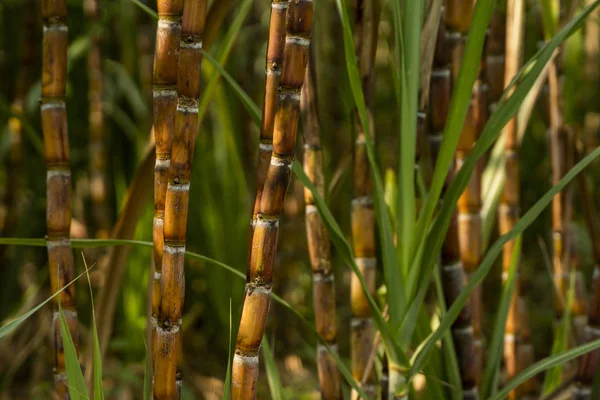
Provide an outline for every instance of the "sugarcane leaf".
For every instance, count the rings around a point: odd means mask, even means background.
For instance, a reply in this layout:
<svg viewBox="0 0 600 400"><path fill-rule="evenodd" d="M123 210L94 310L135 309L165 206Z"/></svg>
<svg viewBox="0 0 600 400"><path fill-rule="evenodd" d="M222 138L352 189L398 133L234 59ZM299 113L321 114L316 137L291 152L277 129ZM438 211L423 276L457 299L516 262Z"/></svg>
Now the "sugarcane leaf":
<svg viewBox="0 0 600 400"><path fill-rule="evenodd" d="M512 82L515 86L512 94L508 99L504 98L500 101L499 106L491 116L474 148L461 167L445 194L445 198L439 213L431 229L431 234L426 237L426 242L422 260L412 267L420 266L421 273L419 286L429 280L430 274L443 243L444 235L447 230L459 198L468 184L470 176L478 161L492 145L502 129L513 116L554 52L557 46L576 30L581 27L583 21L600 2L596 2L586 8L538 51L531 61L523 67ZM477 5L485 3L479 1ZM409 285L413 282L409 281Z"/></svg>
<svg viewBox="0 0 600 400"><path fill-rule="evenodd" d="M116 78L116 84L118 92L123 95L127 102L131 107L136 119L141 121L147 119L149 114L148 107L139 86L134 81L124 65L116 61L107 59L102 63L106 71L112 73ZM113 101L111 104L117 103Z"/></svg>
<svg viewBox="0 0 600 400"><path fill-rule="evenodd" d="M152 360L148 346L144 337L145 355L145 366L144 370L143 393L143 400L151 400L152 386Z"/></svg>
<svg viewBox="0 0 600 400"><path fill-rule="evenodd" d="M213 65L225 79L248 112L254 123L260 128L262 118L260 110L256 104L250 97L239 85L234 79L222 66L222 65L209 54L203 50L203 57Z"/></svg>
<svg viewBox="0 0 600 400"><path fill-rule="evenodd" d="M391 324L398 325L406 307L406 300L402 274L398 264L396 249L394 243L393 231L388 211L384 201L384 188L381 175L377 163L373 143L373 135L371 131L368 114L362 89L362 85L355 54L353 37L350 20L346 6L347 0L336 0L339 15L341 20L346 67L348 72L351 90L362 128L364 132L368 158L375 187L373 195L376 218L378 224L385 279L390 286L387 292L387 299ZM387 350L390 346L399 347L389 342L393 337L384 338ZM381 320L377 324L381 331ZM393 362L400 362L396 358ZM362 290L366 290L365 285ZM384 320L383 324L387 325Z"/></svg>
<svg viewBox="0 0 600 400"><path fill-rule="evenodd" d="M85 268L90 295L92 311L92 315L93 345L93 386L94 400L103 400L104 396L102 384L102 359L98 337L95 312L94 299L88 266L83 252L81 253Z"/></svg>
<svg viewBox="0 0 600 400"><path fill-rule="evenodd" d="M558 365L562 365L587 353L600 348L600 339L581 345L569 350L543 359L531 366L527 368L521 373L507 383L496 395L492 396L489 400L498 400L505 399L508 394L523 383L540 373Z"/></svg>
<svg viewBox="0 0 600 400"><path fill-rule="evenodd" d="M497 388L501 362L503 355L503 347L506 322L509 311L511 301L514 291L516 274L520 259L522 243L522 235L518 235L514 245L509 268L503 287L497 314L495 318L494 327L489 349L489 353L485 367L481 388L481 392L482 398L487 398L497 392Z"/></svg>
<svg viewBox="0 0 600 400"><path fill-rule="evenodd" d="M81 399L89 399L84 377L80 367L77 352L67 324L59 297L59 310L61 334L64 352L65 362L65 369L68 382L68 387L70 398L74 400Z"/></svg>
<svg viewBox="0 0 600 400"><path fill-rule="evenodd" d="M139 0L129 0L136 5L143 11L148 15L155 20L158 20L158 16L157 12L153 10Z"/></svg>
<svg viewBox="0 0 600 400"><path fill-rule="evenodd" d="M540 214L543 210L552 200L555 195L565 188L566 185L597 157L600 156L600 147L589 154L583 159L571 168L560 180L560 181L541 197L515 225L513 229L501 237L492 245L482 261L478 269L472 276L458 296L446 315L440 322L439 326L430 336L427 340L423 342L415 352L411 360L412 367L409 376L412 377L422 369L422 366L429 353L435 345L442 337L445 331L449 329L459 314L462 308L466 303L468 297L474 288L483 281L491 269L495 260L501 252L506 243L514 239L528 227Z"/></svg>
<svg viewBox="0 0 600 400"><path fill-rule="evenodd" d="M272 399L284 399L283 393L283 389L277 366L274 355L271 349L270 345L266 336L263 336L262 343L261 347L263 352L263 356L265 361L265 368L270 391Z"/></svg>

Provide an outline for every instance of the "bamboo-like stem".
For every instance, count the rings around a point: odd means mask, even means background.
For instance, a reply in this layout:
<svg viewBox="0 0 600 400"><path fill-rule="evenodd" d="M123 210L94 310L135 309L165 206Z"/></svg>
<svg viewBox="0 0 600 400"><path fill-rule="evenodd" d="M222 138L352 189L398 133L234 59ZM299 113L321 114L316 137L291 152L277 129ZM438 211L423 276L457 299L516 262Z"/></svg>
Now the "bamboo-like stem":
<svg viewBox="0 0 600 400"><path fill-rule="evenodd" d="M534 355L524 293L523 283L520 278L518 271L516 284L508 315L506 326L504 349L504 357L508 381L533 363ZM519 218L520 208L518 150L517 121L514 117L507 125L505 129L505 168L506 180L499 210L499 226L500 234L504 234L512 230ZM517 73L521 64L524 20L524 2L520 0L508 0L506 18L505 69L504 82L505 88ZM510 393L509 398L522 398L536 395L538 389L537 381L532 378L520 387ZM505 246L503 252L503 279L505 279L509 270L514 247L514 241L510 241Z"/></svg>
<svg viewBox="0 0 600 400"><path fill-rule="evenodd" d="M318 335L333 349L337 349L337 335L335 293L335 282L331 260L329 235L316 206L311 191L305 188L304 193L306 230L309 254L313 278L313 304L315 316L315 324ZM305 172L322 197L325 193L325 184L323 170L323 158L321 146L321 130L318 118L318 109L314 46L312 46L302 91L300 105L303 123L304 145L304 152L303 163ZM342 399L340 375L334 359L325 346L317 345L317 366L322 399Z"/></svg>
<svg viewBox="0 0 600 400"><path fill-rule="evenodd" d="M161 0L157 2L158 16L158 24L156 34L153 77L153 129L156 147L156 157L154 177L154 205L153 236L154 250L153 254L154 272L154 280L152 286L152 319L153 331L156 336L160 315L162 264L164 244L164 229L165 205L169 170L171 159L171 150L175 127L177 101L178 65L181 35L181 20L183 8L183 0ZM153 360L158 359L158 349L154 338L151 343Z"/></svg>
<svg viewBox="0 0 600 400"><path fill-rule="evenodd" d="M439 24L438 35L431 78L429 99L431 99L429 118L429 130L428 141L433 165L437 160L441 141L449 110L452 87L452 77L451 64L453 60L453 50L451 45L455 40L456 35L448 34L446 18ZM472 305L469 301L463 309L451 328L453 342L456 350L462 382L463 399L478 399L478 393L476 386L478 369L476 361L474 330L472 324L471 309ZM463 289L466 283L466 277L460 255L457 214L455 213L445 237L442 249L440 263L440 269L445 300L448 306L452 304ZM442 202L444 193L452 178L454 169L454 164L447 176L441 198ZM446 9L442 14L446 16Z"/></svg>
<svg viewBox="0 0 600 400"><path fill-rule="evenodd" d="M41 114L47 172L47 244L50 272L51 292L55 293L75 278L73 254L69 237L72 213L71 208L72 189L65 99L67 71L68 28L66 24L67 9L65 0L43 0L41 4L44 26L43 45ZM66 321L76 349L78 349L78 321L75 296L75 285L71 285L51 301L54 307L53 324L53 332L55 350L54 369L55 387L59 398L69 398L65 368L65 361L58 309L59 300L62 307Z"/></svg>
<svg viewBox="0 0 600 400"><path fill-rule="evenodd" d="M266 58L266 65L265 92L264 103L262 113L262 122L257 167L256 188L256 192L251 222L251 232L250 237L251 241L253 237L254 228L260 209L261 200L265 182L270 163L273 146L273 141L274 123L278 98L278 91L282 69L286 31L286 15L288 8L288 1L278 0L273 0L271 4L271 9L268 44Z"/></svg>
<svg viewBox="0 0 600 400"><path fill-rule="evenodd" d="M198 127L198 110L200 91L200 78L202 54L202 35L204 30L206 14L206 0L184 0L183 17L177 79L177 96L176 116L165 206L164 233L164 250L162 264L161 292L156 335L156 351L154 382L154 399L177 399L181 397L182 374L181 370L182 348L181 324L183 311L184 293L184 258L186 239L189 192L196 135Z"/></svg>
<svg viewBox="0 0 600 400"><path fill-rule="evenodd" d="M308 57L312 23L313 5L312 0L296 0L289 3L282 70L278 93L273 132L273 151L268 169L252 239L249 261L248 275L232 370L232 400L256 399L258 371L258 354L267 319L277 244L279 221L285 195L290 182L300 105L300 92L303 84Z"/></svg>
<svg viewBox="0 0 600 400"><path fill-rule="evenodd" d="M371 170L367 155L366 138L356 112L354 116L357 132L354 148L354 189L351 214L353 251L356 263L364 278L371 295L375 295L376 285L376 271L375 218L372 195L372 183ZM359 0L356 5L355 14L355 46L360 74L370 123L372 126L372 99L375 56L379 15L379 2ZM351 372L356 382L361 382L371 353L376 331L372 325L371 313L367 300L357 276L353 272L351 280L351 309L352 313L350 346L351 350ZM362 388L369 397L376 397L376 376L373 368ZM351 395L354 400L359 397L354 390ZM369 131L374 132L373 125Z"/></svg>
<svg viewBox="0 0 600 400"><path fill-rule="evenodd" d="M107 180L106 127L105 129L103 106L101 43L102 38L97 26L99 17L99 0L84 0L84 10L90 22L91 28L90 38L91 42L88 54L88 72L89 126L89 162L91 210L95 233L94 237L102 239L108 237L111 226L110 215L108 204L108 196L109 186Z"/></svg>

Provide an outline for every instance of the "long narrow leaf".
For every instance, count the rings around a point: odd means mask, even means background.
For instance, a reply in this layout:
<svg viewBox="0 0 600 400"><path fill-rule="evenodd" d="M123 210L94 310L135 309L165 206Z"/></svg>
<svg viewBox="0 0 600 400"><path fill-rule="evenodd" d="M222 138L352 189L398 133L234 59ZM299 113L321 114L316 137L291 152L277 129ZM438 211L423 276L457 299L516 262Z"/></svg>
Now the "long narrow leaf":
<svg viewBox="0 0 600 400"><path fill-rule="evenodd" d="M69 394L71 399L78 400L89 399L84 377L80 367L78 357L64 314L62 307L59 299L59 310L61 334L64 352L65 362L65 369L67 377Z"/></svg>
<svg viewBox="0 0 600 400"><path fill-rule="evenodd" d="M262 344L261 347L263 352L263 356L265 361L265 368L270 391L272 399L284 399L283 394L283 389L277 366L274 355L271 349L270 345L266 336L263 336Z"/></svg>

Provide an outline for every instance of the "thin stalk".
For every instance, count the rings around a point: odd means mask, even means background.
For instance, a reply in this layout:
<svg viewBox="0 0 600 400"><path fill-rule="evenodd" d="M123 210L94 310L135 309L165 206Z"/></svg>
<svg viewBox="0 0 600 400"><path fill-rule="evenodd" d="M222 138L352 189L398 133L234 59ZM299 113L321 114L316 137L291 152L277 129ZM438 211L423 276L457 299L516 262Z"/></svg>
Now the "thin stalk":
<svg viewBox="0 0 600 400"><path fill-rule="evenodd" d="M41 114L47 172L47 247L50 271L51 293L57 292L75 278L73 255L69 236L72 216L71 203L72 196L70 163L65 98L67 74L67 50L68 44L67 9L65 0L43 0L41 4L44 27L43 42L41 105ZM53 299L53 332L55 352L54 361L54 372L55 386L59 399L69 398L68 392L65 360L58 307L60 301L66 322L77 351L79 342L77 314L74 285L70 285L58 296Z"/></svg>
<svg viewBox="0 0 600 400"><path fill-rule="evenodd" d="M335 283L331 259L329 235L318 211L311 192L305 187L304 191L305 211L305 218L308 247L313 279L313 304L315 315L315 324L317 332L324 342L328 344L331 349L337 349L337 336L335 294ZM300 105L303 123L304 145L304 154L303 163L305 172L320 193L324 198L325 186L323 170L323 158L321 144L321 130L319 120L318 111L315 57L314 46L311 46L311 52L302 90ZM317 347L317 366L322 398L326 400L342 398L340 375L334 358L326 347L320 344Z"/></svg>
<svg viewBox="0 0 600 400"><path fill-rule="evenodd" d="M156 347L161 350L156 352L154 382L153 390L155 399L177 399L181 397L182 377L182 333L181 329L184 298L184 259L186 240L189 194L196 135L198 128L198 111L200 92L200 78L202 54L202 35L205 27L206 11L206 0L184 0L183 16L177 78L177 99L175 125L172 147L172 155L169 169L166 195L164 227L164 252L162 262L162 277L160 289L160 304L156 335Z"/></svg>
<svg viewBox="0 0 600 400"><path fill-rule="evenodd" d="M482 175L482 163L479 162L473 172L466 188L460 197L457 206L458 212L456 224L461 261L467 280L475 273L482 259L481 179ZM455 169L459 170L471 152L487 120L487 96L488 88L483 79L485 62L481 66L478 77L473 88L473 96L470 102L456 150L455 158L456 162ZM446 20L450 31L449 36L456 39L452 54L452 61L453 69L457 69L462 59L463 48L471 21L473 7L472 3L459 0L447 1L448 10ZM473 332L473 357L472 361L475 374L475 381L478 385L482 379L482 299L481 286L477 286L470 295L469 302Z"/></svg>
<svg viewBox="0 0 600 400"><path fill-rule="evenodd" d="M267 48L266 61L265 95L262 113L262 124L260 134L260 140L257 167L256 184L256 192L252 214L250 239L252 240L253 236L254 228L260 209L261 200L265 182L270 163L273 146L273 136L275 115L277 110L278 92L284 56L284 49L286 33L286 14L288 10L288 1L278 0L273 0L271 4L271 10L269 30L269 36Z"/></svg>
<svg viewBox="0 0 600 400"><path fill-rule="evenodd" d="M171 160L171 150L175 127L177 100L178 64L182 29L181 22L184 0L157 0L158 18L155 47L153 78L153 129L156 147L156 156L154 176L154 208L153 231L154 253L153 251L154 277L152 288L152 315L153 335L156 336L160 317L162 265L164 245L164 229L165 207L169 168ZM153 361L158 358L158 349L154 338L151 344Z"/></svg>
<svg viewBox="0 0 600 400"><path fill-rule="evenodd" d="M245 293L232 368L232 399L236 400L256 398L259 361L258 356L261 340L265 330L271 293L276 252L279 222L286 191L290 183L300 104L300 93L304 79L311 33L313 4L311 0L297 0L289 3L282 72L279 86L274 125L273 151L266 178L253 234Z"/></svg>
<svg viewBox="0 0 600 400"><path fill-rule="evenodd" d="M375 214L372 195L373 187L372 174L368 159L365 133L359 121L358 113L354 112L354 119L357 132L354 148L353 180L354 186L351 215L352 241L355 260L366 282L371 295L375 295L376 285L376 269ZM374 66L380 8L378 1L370 1L358 0L355 11L355 47L365 100L371 126L370 132L374 133L372 117ZM372 325L371 311L357 276L353 272L351 280L350 298L352 317L350 338L351 360L351 372L356 382L361 382L371 353L376 331ZM373 368L362 388L371 398L376 396L376 376ZM354 390L351 395L354 400L359 397Z"/></svg>
<svg viewBox="0 0 600 400"><path fill-rule="evenodd" d="M505 330L504 357L508 381L534 363L534 355L524 292L523 283L517 270L515 289L513 293ZM519 218L520 208L519 179L519 161L518 157L519 145L517 134L517 119L513 118L505 127L505 162L506 180L499 210L499 230L502 235L512 230ZM504 85L508 86L520 68L522 59L524 4L523 0L507 0L506 22L505 65ZM519 388L510 392L509 398L535 396L538 390L537 382L532 378ZM505 279L510 267L514 244L514 239L505 245L503 251L503 279Z"/></svg>
<svg viewBox="0 0 600 400"><path fill-rule="evenodd" d="M107 136L104 122L102 77L102 65L101 50L102 36L99 30L100 7L99 0L84 0L84 10L91 26L90 40L91 44L88 53L87 65L88 77L89 127L89 163L91 210L94 229L94 237L101 239L108 238L111 226L110 215L110 210L108 206L108 198L109 186L107 180Z"/></svg>
<svg viewBox="0 0 600 400"><path fill-rule="evenodd" d="M430 86L430 100L429 133L428 140L433 164L436 164L444 127L447 119L450 103L452 88L452 76L451 65L454 58L453 53L452 42L456 43L454 34L448 32L446 10L442 11L444 18L439 26L438 35ZM457 358L462 382L463 398L468 399L478 399L478 392L476 386L478 369L475 352L475 340L472 322L471 304L467 303L454 323L451 329L454 346L457 352ZM455 300L466 284L466 277L460 255L457 214L455 213L444 240L440 260L440 268L446 305L450 306ZM444 194L454 174L454 164L448 174L439 201L443 201Z"/></svg>

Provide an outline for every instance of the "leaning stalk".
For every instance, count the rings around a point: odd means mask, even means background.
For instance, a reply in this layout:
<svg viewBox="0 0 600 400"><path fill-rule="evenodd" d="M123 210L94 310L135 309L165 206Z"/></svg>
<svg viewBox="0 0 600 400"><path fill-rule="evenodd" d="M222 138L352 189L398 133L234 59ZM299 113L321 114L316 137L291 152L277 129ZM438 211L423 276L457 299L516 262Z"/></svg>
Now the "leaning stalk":
<svg viewBox="0 0 600 400"><path fill-rule="evenodd" d="M354 188L351 213L353 250L356 263L363 276L371 295L375 295L376 285L376 269L375 218L372 194L372 175L368 159L365 133L359 122L358 113L355 113L357 134L354 146L354 164L353 168ZM379 15L379 2L359 0L356 6L355 31L355 45L361 79L370 121L372 125L373 82L376 44ZM351 372L356 382L362 382L374 341L375 333L371 318L371 313L367 300L357 276L353 272L351 280L351 309L352 313L351 328ZM370 397L374 397L376 392L376 375L372 368L362 388ZM357 398L358 394L353 391L352 398Z"/></svg>
<svg viewBox="0 0 600 400"><path fill-rule="evenodd" d="M232 400L256 398L258 371L258 352L266 324L271 291L280 215L286 191L290 182L300 105L300 93L304 79L311 33L313 4L311 0L296 0L289 4L283 62L283 67L280 80L273 132L273 150L265 181L259 209L254 227L245 294L232 369Z"/></svg>
<svg viewBox="0 0 600 400"><path fill-rule="evenodd" d="M443 18L439 26L433 68L431 75L430 90L429 130L428 141L433 165L437 160L441 141L449 110L453 81L452 76L453 50L457 35L447 31L449 18L457 10L450 9L450 16L445 8L442 13ZM462 381L463 399L478 399L476 384L477 367L475 363L474 332L471 319L471 306L468 302L451 328L453 342L457 352L457 358ZM450 306L455 300L466 284L466 277L460 255L457 218L455 213L444 240L440 261L440 269L446 303ZM453 176L454 165L448 174L440 200L444 199L443 195Z"/></svg>
<svg viewBox="0 0 600 400"><path fill-rule="evenodd" d="M154 176L154 206L153 235L154 251L153 255L154 269L154 278L152 286L152 321L154 336L157 331L157 324L160 317L162 263L164 242L164 226L166 194L171 156L171 149L175 128L175 117L177 105L177 84L179 52L182 28L181 21L184 0L158 0L157 4L158 14L158 24L156 34L153 79L153 129L156 147L156 158ZM152 350L153 360L158 359L158 350L154 339L152 341Z"/></svg>
<svg viewBox="0 0 600 400"><path fill-rule="evenodd" d="M317 332L323 341L327 343L331 349L337 350L337 337L335 294L335 283L331 259L329 235L315 204L311 191L305 188L304 193L306 226L308 247L313 279L313 304L315 315L315 323ZM324 196L325 188L323 169L323 158L321 146L321 130L318 118L317 93L314 48L313 45L302 91L300 104L303 123L304 145L304 170L321 195ZM340 375L334 359L325 346L317 345L317 367L322 399L342 399Z"/></svg>
<svg viewBox="0 0 600 400"><path fill-rule="evenodd" d="M166 195L164 227L164 251L162 261L162 277L160 289L160 304L156 335L156 346L158 350L155 355L154 399L177 399L181 397L182 375L181 369L182 355L182 343L181 326L184 297L184 257L186 240L189 193L196 134L198 127L198 110L200 91L200 78L202 54L202 35L204 30L206 13L206 0L184 0L184 5L177 78L177 100L174 132Z"/></svg>
<svg viewBox="0 0 600 400"><path fill-rule="evenodd" d="M65 99L67 71L68 28L66 24L67 9L65 0L42 0L42 15L44 26L43 42L41 114L47 172L47 244L50 272L51 292L55 293L75 278L74 263L69 235L72 215L71 208L72 189ZM58 296L53 298L53 333L55 350L54 369L55 386L59 399L69 398L65 368L65 359L60 327L60 321L58 306L60 302L75 348L78 349L78 321L75 298L75 285L70 285Z"/></svg>

